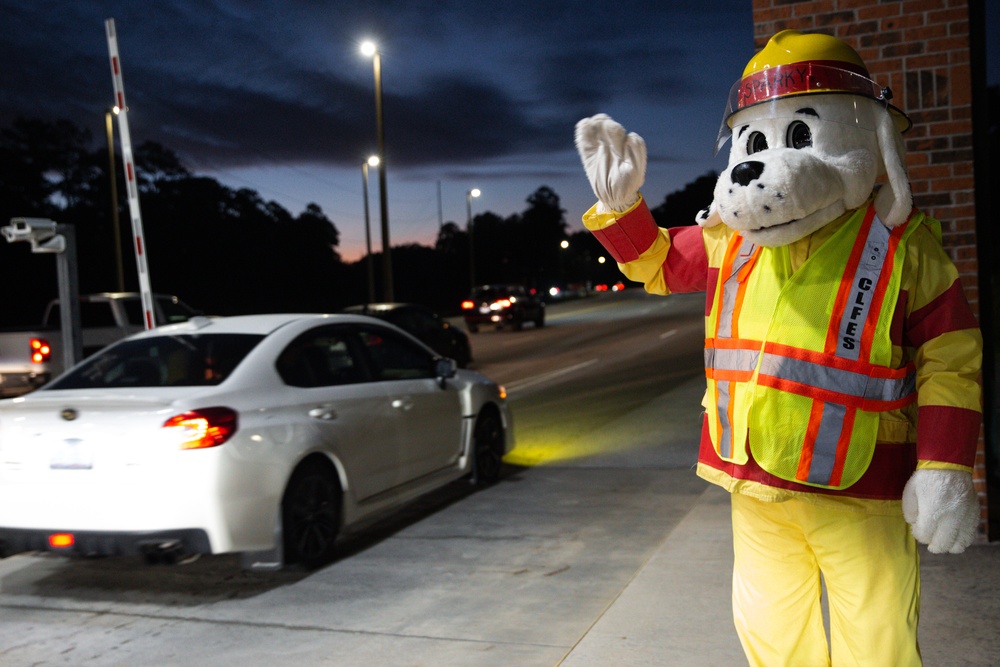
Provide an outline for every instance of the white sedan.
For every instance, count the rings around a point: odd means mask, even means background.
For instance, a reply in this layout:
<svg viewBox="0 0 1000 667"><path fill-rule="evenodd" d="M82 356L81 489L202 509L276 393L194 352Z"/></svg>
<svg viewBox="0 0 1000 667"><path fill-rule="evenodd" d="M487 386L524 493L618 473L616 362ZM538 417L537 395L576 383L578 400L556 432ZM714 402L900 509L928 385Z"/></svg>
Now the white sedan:
<svg viewBox="0 0 1000 667"><path fill-rule="evenodd" d="M497 480L503 455L513 446L512 424L503 389L481 374L459 368L398 328L373 318L347 315L258 315L223 318L203 318L137 334L96 354L37 392L0 402L0 556L31 550L83 555L144 555L150 560L175 560L191 554L241 552L244 566L271 570L293 561L312 568L330 560L339 530L466 475L479 483Z"/></svg>

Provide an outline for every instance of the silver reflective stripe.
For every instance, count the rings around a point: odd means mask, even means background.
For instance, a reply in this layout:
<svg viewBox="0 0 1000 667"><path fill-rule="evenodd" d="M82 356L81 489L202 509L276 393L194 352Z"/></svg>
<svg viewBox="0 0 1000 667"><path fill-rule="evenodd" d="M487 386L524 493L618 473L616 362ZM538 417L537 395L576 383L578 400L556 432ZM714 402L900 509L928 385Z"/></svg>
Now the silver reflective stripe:
<svg viewBox="0 0 1000 667"><path fill-rule="evenodd" d="M831 403L824 403L819 429L814 446L808 478L808 482L818 484L829 484L836 461L837 447L844 424L846 412L845 406Z"/></svg>
<svg viewBox="0 0 1000 667"><path fill-rule="evenodd" d="M733 317L739 284L737 277L740 270L750 259L755 249L755 244L743 238L737 255L732 266L732 271L723 284L722 304L717 317L717 337L722 338L732 338L732 331Z"/></svg>
<svg viewBox="0 0 1000 667"><path fill-rule="evenodd" d="M871 224L859 264L852 279L850 296L840 320L836 356L851 360L858 360L863 329L870 312L875 288L884 267L889 243L890 231L876 216Z"/></svg>
<svg viewBox="0 0 1000 667"><path fill-rule="evenodd" d="M864 398L869 400L884 401L889 401L898 400L912 394L916 391L916 377L915 372L910 372L903 379L894 380L883 378L870 378L864 394Z"/></svg>
<svg viewBox="0 0 1000 667"><path fill-rule="evenodd" d="M915 372L899 379L872 378L865 374L830 367L803 360L773 354L765 353L761 365L761 374L795 382L812 387L849 395L857 398L881 401L892 401L904 399L915 391Z"/></svg>
<svg viewBox="0 0 1000 667"><path fill-rule="evenodd" d="M729 349L707 348L705 352L705 360L706 368L711 368L716 370L752 372L756 367L760 354L760 350L744 349Z"/></svg>
<svg viewBox="0 0 1000 667"><path fill-rule="evenodd" d="M810 386L860 397L864 396L868 380L866 375L833 368L798 359L765 353L760 373Z"/></svg>
<svg viewBox="0 0 1000 667"><path fill-rule="evenodd" d="M728 414L728 409L730 401L730 382L723 381L716 383L718 391L718 401L717 410L721 427L719 444L720 454L723 458L732 458L732 427L729 421Z"/></svg>

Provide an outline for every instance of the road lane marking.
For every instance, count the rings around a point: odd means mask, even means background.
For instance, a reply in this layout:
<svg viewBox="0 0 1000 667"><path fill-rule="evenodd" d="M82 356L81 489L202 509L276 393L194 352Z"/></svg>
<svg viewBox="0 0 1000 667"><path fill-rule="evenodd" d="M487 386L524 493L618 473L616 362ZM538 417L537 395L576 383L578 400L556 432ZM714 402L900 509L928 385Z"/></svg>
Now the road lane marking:
<svg viewBox="0 0 1000 667"><path fill-rule="evenodd" d="M664 340L676 334L677 332L676 328L675 330L670 330L666 332L665 332L659 336L660 340Z"/></svg>
<svg viewBox="0 0 1000 667"><path fill-rule="evenodd" d="M543 383L548 381L577 371L597 363L598 359L595 358L578 364L525 379L504 384L509 394L510 393Z"/></svg>

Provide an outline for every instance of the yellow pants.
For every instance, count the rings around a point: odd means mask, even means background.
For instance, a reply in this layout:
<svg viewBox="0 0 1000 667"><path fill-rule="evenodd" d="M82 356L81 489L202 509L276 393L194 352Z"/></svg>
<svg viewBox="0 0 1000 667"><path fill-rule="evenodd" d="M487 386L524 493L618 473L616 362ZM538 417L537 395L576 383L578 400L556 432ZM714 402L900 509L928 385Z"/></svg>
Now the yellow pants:
<svg viewBox="0 0 1000 667"><path fill-rule="evenodd" d="M772 503L733 493L732 504L735 562L733 577L733 605L735 625L750 665L757 667L869 666L876 667L906 667L922 665L917 640L919 609L919 554L903 516L882 516L858 512L858 504L841 509L819 506L797 499ZM828 649L821 608L821 574L826 586L830 613L830 644Z"/></svg>

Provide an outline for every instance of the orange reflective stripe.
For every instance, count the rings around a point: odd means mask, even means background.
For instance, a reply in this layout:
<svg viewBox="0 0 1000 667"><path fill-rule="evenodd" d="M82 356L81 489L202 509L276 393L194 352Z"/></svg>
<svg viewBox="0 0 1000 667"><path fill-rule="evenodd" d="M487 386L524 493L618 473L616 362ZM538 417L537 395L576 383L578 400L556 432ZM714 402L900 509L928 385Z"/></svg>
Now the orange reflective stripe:
<svg viewBox="0 0 1000 667"><path fill-rule="evenodd" d="M748 279L753 266L762 249L737 234L730 242L720 270L721 287L716 297L718 301L715 311L717 315L714 334L715 338L738 338L738 321L748 284Z"/></svg>
<svg viewBox="0 0 1000 667"><path fill-rule="evenodd" d="M732 394L733 382L725 382L727 401L725 414L727 421L726 425L727 429L726 437L725 441L729 450L725 454L726 457L733 457L736 450L735 434L733 429L734 419L734 402L732 399Z"/></svg>
<svg viewBox="0 0 1000 667"><path fill-rule="evenodd" d="M882 267L889 270L882 270L872 298L872 311L879 314L882 310L884 298L892 275L892 267L895 260L895 254L906 226L900 225L890 231L886 256ZM861 358L870 360L872 347L878 323L878 317L868 317L865 325L861 342ZM876 217L876 222L880 224Z"/></svg>
<svg viewBox="0 0 1000 667"><path fill-rule="evenodd" d="M914 364L910 362L901 368L895 369L862 361L856 361L781 344L767 342L764 346L760 367L759 384L819 400L828 401L871 412L878 412L900 409L916 401L915 387L916 377Z"/></svg>
<svg viewBox="0 0 1000 667"><path fill-rule="evenodd" d="M759 351L763 345L762 341L749 339L725 338L706 338L705 343L706 348L736 350L752 350Z"/></svg>
<svg viewBox="0 0 1000 667"><path fill-rule="evenodd" d="M760 356L761 341L734 339L705 339L704 363L708 379L742 382L750 381Z"/></svg>
<svg viewBox="0 0 1000 667"><path fill-rule="evenodd" d="M803 445L797 472L795 477L800 481L808 481L809 473L811 467L814 447L818 434L822 417L823 405L822 401L814 401L810 413L805 439Z"/></svg>
<svg viewBox="0 0 1000 667"><path fill-rule="evenodd" d="M711 338L707 338L705 344L705 361L706 377L714 383L715 413L712 417L718 436L718 453L724 459L731 459L735 454L737 445L733 428L735 403L732 396L734 388L746 384L752 377L762 343L758 341L743 341L738 338L738 321L745 297L749 277L760 248L736 235L729 245L720 272L721 287L717 291L713 308L716 318Z"/></svg>
<svg viewBox="0 0 1000 667"><path fill-rule="evenodd" d="M795 477L798 481L827 486L840 486L846 462L855 420L856 410L838 404L824 402L817 400L812 404Z"/></svg>
<svg viewBox="0 0 1000 667"><path fill-rule="evenodd" d="M731 386L729 382L717 382L715 386L715 393L716 410L713 416L716 424L719 441L718 445L720 456L727 458L732 456L732 426L730 399Z"/></svg>
<svg viewBox="0 0 1000 667"><path fill-rule="evenodd" d="M827 481L825 483L830 486L840 486L854 425L856 410L849 408L843 418L843 423L839 439L837 443L835 463Z"/></svg>
<svg viewBox="0 0 1000 667"><path fill-rule="evenodd" d="M873 344L883 307L883 302L892 277L896 251L907 225L898 226L890 230L876 217L873 206L868 208L851 250L836 296L825 343L824 350L832 355L850 359L870 360Z"/></svg>
<svg viewBox="0 0 1000 667"><path fill-rule="evenodd" d="M866 213L857 237L857 240L853 246L838 288L838 292L834 302L833 310L824 350L828 355L833 355L837 352L839 341L841 319L846 309L853 285L853 280L861 260L864 244L861 240L868 237L875 214L874 206L870 206Z"/></svg>

